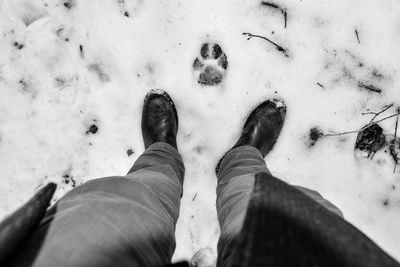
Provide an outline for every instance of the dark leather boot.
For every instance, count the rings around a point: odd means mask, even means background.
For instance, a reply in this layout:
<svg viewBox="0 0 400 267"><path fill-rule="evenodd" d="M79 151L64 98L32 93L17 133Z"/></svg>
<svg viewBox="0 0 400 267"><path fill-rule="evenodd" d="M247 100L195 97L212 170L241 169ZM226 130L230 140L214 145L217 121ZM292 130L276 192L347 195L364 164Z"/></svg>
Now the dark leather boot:
<svg viewBox="0 0 400 267"><path fill-rule="evenodd" d="M251 112L245 123L240 137L236 144L232 147L235 148L240 146L249 145L255 147L261 152L264 158L268 154L276 142L279 136L285 120L286 111L286 107L282 101L275 99L271 99L262 103Z"/></svg>
<svg viewBox="0 0 400 267"><path fill-rule="evenodd" d="M176 138L178 127L178 115L174 104L170 96L165 92L161 90L152 90L146 95L142 112L142 119L141 124L144 143L146 149L154 143L159 142L167 143L177 149Z"/></svg>
<svg viewBox="0 0 400 267"><path fill-rule="evenodd" d="M248 145L252 146L258 149L264 157L271 151L279 136L285 120L286 112L286 105L280 100L272 99L263 102L259 105L251 112L246 121L242 130L240 138L232 148ZM216 170L217 176L221 161L222 163L223 156L217 165Z"/></svg>

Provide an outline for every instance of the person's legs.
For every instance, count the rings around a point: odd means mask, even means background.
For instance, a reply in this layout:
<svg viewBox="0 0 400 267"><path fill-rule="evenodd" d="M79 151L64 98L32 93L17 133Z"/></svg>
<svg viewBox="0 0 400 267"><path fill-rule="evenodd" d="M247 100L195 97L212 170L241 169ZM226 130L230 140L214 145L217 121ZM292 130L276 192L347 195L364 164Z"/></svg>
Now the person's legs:
<svg viewBox="0 0 400 267"><path fill-rule="evenodd" d="M46 214L40 225L23 247L12 257L13 261L10 265L19 266L82 266L86 267L121 266L158 266L170 263L175 247L174 229L178 216L184 173L184 166L176 148L177 116L170 98L160 93L153 93L146 97L142 121L142 129L146 150L137 160L126 176L122 177L111 177L92 180L73 190L60 199ZM148 121L147 116L153 118Z"/></svg>
<svg viewBox="0 0 400 267"><path fill-rule="evenodd" d="M254 188L255 174L259 172L265 172L270 173L260 152L255 148L251 146L242 146L230 150L225 156L221 162L218 173L217 198L217 207L218 217L221 228L221 233L218 245L218 262L217 266L225 266L231 257L231 253L235 245L236 239L241 229L246 213L250 196ZM317 202L342 217L341 211L330 202L322 197L318 192L303 187L293 186L312 198Z"/></svg>
<svg viewBox="0 0 400 267"><path fill-rule="evenodd" d="M285 110L279 108L278 104L273 104L267 101L262 104L253 111L246 122L239 141L234 146L234 148L227 152L223 158L219 163L216 170L218 179L217 192L217 211L221 232L218 244L218 257L217 266L227 266L230 260L247 211L250 196L253 191L256 173L261 172L270 173L264 160L265 155L269 153L276 141L283 125ZM299 187L299 189L327 208L341 214L341 212L332 204L316 192L308 189Z"/></svg>
<svg viewBox="0 0 400 267"><path fill-rule="evenodd" d="M183 163L176 149L166 143L155 143L146 150L138 159L128 175L124 177L109 177L90 181L66 194L57 204L48 211L40 226L20 252L14 257L16 265L23 263L27 265L39 266L156 266L169 263L175 247L174 229L179 213L179 205L182 192L182 183L184 172Z"/></svg>
<svg viewBox="0 0 400 267"><path fill-rule="evenodd" d="M254 174L260 171L264 171L269 172L267 168L264 160L260 152L255 148L251 146L243 146L230 150L224 157L220 164L217 175L218 179L217 190L217 213L221 231L217 249L218 251L217 266L225 266L232 255L236 239L241 229L246 213L248 203L254 184Z"/></svg>

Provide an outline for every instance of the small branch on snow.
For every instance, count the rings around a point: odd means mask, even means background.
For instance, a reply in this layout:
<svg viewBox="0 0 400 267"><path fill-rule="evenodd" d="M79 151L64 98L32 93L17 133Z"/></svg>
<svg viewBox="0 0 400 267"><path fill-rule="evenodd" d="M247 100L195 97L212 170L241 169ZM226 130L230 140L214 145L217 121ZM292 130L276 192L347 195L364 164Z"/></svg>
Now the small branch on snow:
<svg viewBox="0 0 400 267"><path fill-rule="evenodd" d="M394 139L398 138L397 137L397 133L398 125L399 117L396 118L395 130ZM399 107L397 111L398 113L399 115L400 113L400 109Z"/></svg>
<svg viewBox="0 0 400 267"><path fill-rule="evenodd" d="M360 131L348 131L348 132L332 133L328 134L324 134L324 136L339 136L348 134L357 133Z"/></svg>
<svg viewBox="0 0 400 267"><path fill-rule="evenodd" d="M275 46L276 49L287 57L289 57L288 50L279 45L267 38L263 36L253 34L245 32L244 33L241 33L246 36L247 34L247 40L249 40L254 37L263 39Z"/></svg>
<svg viewBox="0 0 400 267"><path fill-rule="evenodd" d="M317 135L326 137L333 136L339 136L348 134L359 133L365 130L370 127L375 125L381 130L380 134L382 135L382 128L377 124L391 118L396 117L395 129L394 134L394 139L390 141L389 147L389 151L390 155L393 159L395 164L393 172L394 174L399 163L399 153L397 149L400 149L400 143L398 148L396 148L397 140L397 134L400 112L400 106L397 110L397 113L391 115L381 119L377 121L374 121L377 116L378 116L393 106L393 104L390 104L383 109L379 112L368 112L362 113L362 115L373 114L374 116L370 122L359 130L353 131L334 133L324 134L321 130ZM369 157L371 152L373 152L371 159L372 159L376 151L380 149L383 145L387 144L383 136L383 143L378 144L382 145L377 148L374 142L371 147L368 140L367 145L369 144L371 150L368 156ZM360 134L357 138L356 147L361 150L365 150L361 147L357 147L357 145ZM374 148L375 146L375 150L372 150Z"/></svg>
<svg viewBox="0 0 400 267"><path fill-rule="evenodd" d="M378 116L389 109L393 106L393 104L389 104L391 105L386 105L388 106L384 107L384 109L379 112L366 112L362 113L362 115L366 115L373 114L374 116L369 123L372 123L377 116Z"/></svg>
<svg viewBox="0 0 400 267"><path fill-rule="evenodd" d="M374 122L368 124L361 129L364 129L368 127L373 124L376 124L380 122L384 121L393 117L398 117L400 114L400 113L395 113L397 114L393 114L389 116Z"/></svg>
<svg viewBox="0 0 400 267"><path fill-rule="evenodd" d="M378 123L394 117L397 117L397 121L400 114L400 110L399 108L398 113L393 114L377 121L368 123L368 124L363 127L359 130L345 132L333 133L328 134L324 134L324 136L338 136L355 133L359 133L358 132L367 128L374 124L378 124Z"/></svg>
<svg viewBox="0 0 400 267"><path fill-rule="evenodd" d="M379 93L383 92L381 91L383 90L373 85L365 84L364 83L359 81L358 83L358 87L361 88L371 91L372 92Z"/></svg>
<svg viewBox="0 0 400 267"><path fill-rule="evenodd" d="M355 34L358 42L360 45L360 41L358 31L359 30L355 29Z"/></svg>
<svg viewBox="0 0 400 267"><path fill-rule="evenodd" d="M267 2L263 1L262 4L263 5L273 8L281 10L281 8L276 4L271 2Z"/></svg>
<svg viewBox="0 0 400 267"><path fill-rule="evenodd" d="M267 7L274 8L272 9L277 9L283 14L284 18L284 28L288 27L287 26L287 9L285 8L280 7L280 6L275 3L271 2L262 1L261 4Z"/></svg>
<svg viewBox="0 0 400 267"><path fill-rule="evenodd" d="M395 163L395 164L394 168L393 173L395 173L398 163L399 163L398 158L398 152L397 154L396 149L395 144L396 146L397 133L399 117L396 118L395 129L394 138L391 143L390 146L390 153ZM400 115L400 108L397 109L397 110Z"/></svg>
<svg viewBox="0 0 400 267"><path fill-rule="evenodd" d="M287 11L285 10L286 11L282 11L284 16L284 28L288 27L287 26Z"/></svg>

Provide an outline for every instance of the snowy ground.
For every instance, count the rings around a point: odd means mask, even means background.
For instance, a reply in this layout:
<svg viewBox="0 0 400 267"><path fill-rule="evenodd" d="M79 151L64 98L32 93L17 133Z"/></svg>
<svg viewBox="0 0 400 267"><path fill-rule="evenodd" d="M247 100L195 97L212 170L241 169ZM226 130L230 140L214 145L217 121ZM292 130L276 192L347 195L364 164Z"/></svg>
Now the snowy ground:
<svg viewBox="0 0 400 267"><path fill-rule="evenodd" d="M359 130L371 120L373 115L361 113L379 111L389 104L394 105L377 118L384 118L395 113L400 103L400 4L399 0L275 1L276 7L256 1L222 0L183 1L105 0L90 1L86 0L0 0L0 217L4 217L29 198L37 188L51 180L59 184L57 198L73 187L93 178L124 174L143 151L140 128L140 115L144 96L152 88L163 88L174 98L180 118L178 145L186 165L186 173L180 218L177 227L177 249L173 260L190 259L197 250L209 247L215 252L219 228L216 220L215 201L216 178L214 172L215 164L237 138L247 113L263 99L280 96L288 106L287 120L277 145L266 161L273 174L288 182L316 189L341 208L348 220L360 228L395 258L400 259L400 229L397 224L400 216L400 167L394 172L394 160L384 147L372 160L354 152L357 133L321 138L311 147L309 137L310 128L316 127L327 133ZM221 84L214 86L199 85L192 65L204 42L218 42L227 56L228 67ZM394 137L396 116L380 123L388 139ZM263 36L281 46L280 50L263 38L243 36L243 32Z"/></svg>

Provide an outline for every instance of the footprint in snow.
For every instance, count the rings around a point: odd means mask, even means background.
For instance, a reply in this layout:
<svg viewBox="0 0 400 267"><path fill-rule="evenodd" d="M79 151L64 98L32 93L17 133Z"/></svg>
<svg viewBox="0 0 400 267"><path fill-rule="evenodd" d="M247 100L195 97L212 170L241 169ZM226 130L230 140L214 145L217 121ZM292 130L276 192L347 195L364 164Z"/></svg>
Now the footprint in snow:
<svg viewBox="0 0 400 267"><path fill-rule="evenodd" d="M193 68L195 72L196 78L199 84L207 86L214 86L220 84L225 76L228 65L227 57L220 46L216 43L203 43L200 50L200 55L194 60L193 64Z"/></svg>

